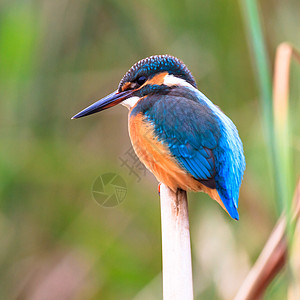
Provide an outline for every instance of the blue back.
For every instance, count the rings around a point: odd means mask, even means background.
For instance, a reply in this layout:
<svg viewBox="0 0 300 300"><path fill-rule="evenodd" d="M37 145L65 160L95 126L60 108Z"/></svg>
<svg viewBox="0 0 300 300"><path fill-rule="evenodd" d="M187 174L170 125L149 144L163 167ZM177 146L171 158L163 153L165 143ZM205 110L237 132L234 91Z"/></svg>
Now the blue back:
<svg viewBox="0 0 300 300"><path fill-rule="evenodd" d="M216 188L227 210L233 219L238 219L238 211L237 213L239 190L245 168L245 161L242 144L235 126L229 118L207 98L195 88L183 87L176 87L163 94L154 93L149 95L137 103L130 115L134 115L140 112L146 116L146 119L154 125L155 133L160 141L167 144L172 154L181 166L196 179L210 188Z"/></svg>

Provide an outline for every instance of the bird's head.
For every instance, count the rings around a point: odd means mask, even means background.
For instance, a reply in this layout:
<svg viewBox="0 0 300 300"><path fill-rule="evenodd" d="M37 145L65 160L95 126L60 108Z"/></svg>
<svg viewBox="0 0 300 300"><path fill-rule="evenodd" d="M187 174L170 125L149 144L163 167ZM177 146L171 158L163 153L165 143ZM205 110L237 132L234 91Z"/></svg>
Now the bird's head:
<svg viewBox="0 0 300 300"><path fill-rule="evenodd" d="M168 92L172 88L176 86L192 86L196 88L196 83L191 73L181 60L175 57L167 55L156 55L144 59L134 64L124 76L120 82L117 90L86 108L74 116L72 119L80 118L109 108L121 103L129 108L133 107L140 99L150 94L159 93L163 94Z"/></svg>

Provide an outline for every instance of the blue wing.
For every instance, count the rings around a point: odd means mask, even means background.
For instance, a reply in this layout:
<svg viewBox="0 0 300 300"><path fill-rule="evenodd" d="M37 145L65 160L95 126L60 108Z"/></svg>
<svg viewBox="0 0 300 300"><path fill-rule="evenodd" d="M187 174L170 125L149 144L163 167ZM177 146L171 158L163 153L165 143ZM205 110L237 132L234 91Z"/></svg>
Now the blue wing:
<svg viewBox="0 0 300 300"><path fill-rule="evenodd" d="M156 134L160 141L167 144L172 154L181 166L196 179L210 188L216 188L228 212L233 218L238 219L238 214L237 210L239 189L245 167L242 145L235 127L229 118L228 118L199 91L186 88L179 87L163 95L152 95L145 98L136 109L144 114L154 126Z"/></svg>
<svg viewBox="0 0 300 300"><path fill-rule="evenodd" d="M192 100L187 98L187 94L181 95L177 93L170 93L166 95L154 95L148 96L144 107L140 108L148 119L154 126L156 134L160 141L167 144L172 154L181 166L196 179L202 182L207 186L211 188L216 188L214 178L216 171L214 157L212 150L217 147L220 134L218 123L216 118L208 107L199 103L196 98Z"/></svg>

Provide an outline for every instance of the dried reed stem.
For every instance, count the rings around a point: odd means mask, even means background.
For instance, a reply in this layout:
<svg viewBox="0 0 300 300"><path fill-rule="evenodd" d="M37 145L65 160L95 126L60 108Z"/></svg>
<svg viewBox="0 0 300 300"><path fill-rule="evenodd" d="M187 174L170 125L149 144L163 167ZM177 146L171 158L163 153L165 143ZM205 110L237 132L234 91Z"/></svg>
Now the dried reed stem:
<svg viewBox="0 0 300 300"><path fill-rule="evenodd" d="M261 299L265 291L269 284L285 265L287 257L288 245L285 237L286 227L286 220L285 216L280 218L270 236L259 257L245 279L234 300L252 300ZM300 212L300 181L299 181L295 192L293 204L295 209L293 217L300 226L299 218Z"/></svg>
<svg viewBox="0 0 300 300"><path fill-rule="evenodd" d="M282 125L287 121L288 110L289 104L288 102L289 98L289 83L290 65L292 57L300 64L300 53L291 45L287 43L281 43L277 48L275 62L274 71L273 94L273 102L274 118L275 124Z"/></svg>
<svg viewBox="0 0 300 300"><path fill-rule="evenodd" d="M287 251L287 244L284 235L286 225L285 218L281 218L275 227L259 257L247 276L234 299L237 300L251 300L260 299L268 285L279 271L281 270L285 263Z"/></svg>
<svg viewBox="0 0 300 300"><path fill-rule="evenodd" d="M192 267L191 260L190 234L189 227L189 219L188 212L187 195L185 191L179 190L175 193L162 183L160 187L161 209L162 244L163 277L163 296L164 300L193 300L193 294Z"/></svg>

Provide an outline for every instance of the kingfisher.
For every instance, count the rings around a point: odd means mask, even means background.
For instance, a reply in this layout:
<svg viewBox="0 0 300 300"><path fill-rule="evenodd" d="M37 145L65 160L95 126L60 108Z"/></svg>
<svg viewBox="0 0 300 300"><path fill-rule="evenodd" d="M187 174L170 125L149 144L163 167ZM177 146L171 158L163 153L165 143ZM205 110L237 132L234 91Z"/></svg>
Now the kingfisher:
<svg viewBox="0 0 300 300"><path fill-rule="evenodd" d="M182 61L171 55L156 55L144 59L133 65L121 80L117 90L78 113L72 119L80 118L109 108L121 103L129 109L128 125L130 138L134 149L141 162L153 173L159 182L166 185L175 192L179 189L205 192L213 199L217 201L226 212L234 219L239 220L238 206L239 191L245 168L245 160L242 143L235 125L227 116L202 93L198 89L194 78L189 70Z"/></svg>

